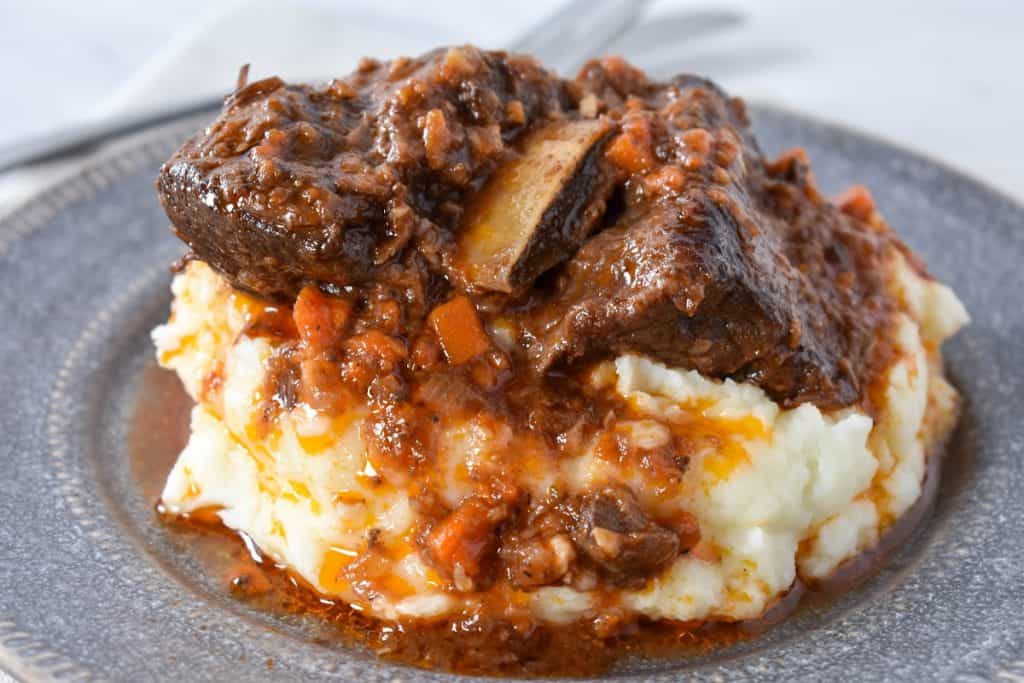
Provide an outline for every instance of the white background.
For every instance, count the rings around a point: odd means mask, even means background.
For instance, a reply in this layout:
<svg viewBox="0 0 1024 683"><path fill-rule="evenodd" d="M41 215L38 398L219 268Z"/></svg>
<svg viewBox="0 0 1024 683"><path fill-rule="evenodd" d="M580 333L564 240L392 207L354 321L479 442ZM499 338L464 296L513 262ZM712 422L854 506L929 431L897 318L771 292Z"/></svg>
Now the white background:
<svg viewBox="0 0 1024 683"><path fill-rule="evenodd" d="M649 8L645 24L610 48L662 73L688 70L710 75L749 99L772 101L860 128L928 153L1024 199L1024 76L1024 1L925 1L661 0ZM0 111L0 145L84 119L128 110L153 109L228 89L240 62L253 62L255 74L278 72L291 77L325 77L346 72L363 51L383 55L418 51L440 42L471 41L497 47L509 42L559 5L551 0L519 0L513 3L339 0L139 2L121 0L0 2L0 64L4 64L4 106Z"/></svg>

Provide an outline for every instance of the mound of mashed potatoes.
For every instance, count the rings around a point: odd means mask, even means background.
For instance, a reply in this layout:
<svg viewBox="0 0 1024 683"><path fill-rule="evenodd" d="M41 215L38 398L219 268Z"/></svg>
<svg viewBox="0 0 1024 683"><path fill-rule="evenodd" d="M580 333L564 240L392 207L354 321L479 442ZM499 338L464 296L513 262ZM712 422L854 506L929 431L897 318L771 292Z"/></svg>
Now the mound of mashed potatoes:
<svg viewBox="0 0 1024 683"><path fill-rule="evenodd" d="M800 579L811 584L831 576L841 564L871 547L920 497L928 463L957 418L957 394L944 378L939 345L967 321L966 311L949 288L922 276L898 258L892 285L902 310L893 329L895 354L872 393L872 407L825 412L809 402L785 410L755 385L715 379L629 353L587 367L581 382L616 406L597 427L552 445L490 411L455 411L437 416L429 473L416 477L394 475L366 443L371 397L355 396L329 409L281 397L275 369L289 341L266 322L289 314L239 292L203 262L193 261L173 281L173 316L153 332L160 365L176 372L194 401L190 439L169 476L161 500L174 515L213 510L227 527L246 533L265 554L303 579L318 593L383 619L435 619L482 613L564 624L603 615L684 621L741 620L760 617ZM572 533L545 533L542 516L515 522L518 559L506 575L480 580L475 554L446 567L434 560L447 541L441 520L474 505L486 485L491 500L505 501L459 519L490 531L512 525L514 500L564 501L596 491L630 491L618 509L635 508L681 534L674 555L641 576L596 571L577 561L583 551ZM642 524L607 533L591 528L594 553L620 553L644 533ZM681 438L688 444L686 459L666 465L664 455ZM515 494L494 493L494 473Z"/></svg>

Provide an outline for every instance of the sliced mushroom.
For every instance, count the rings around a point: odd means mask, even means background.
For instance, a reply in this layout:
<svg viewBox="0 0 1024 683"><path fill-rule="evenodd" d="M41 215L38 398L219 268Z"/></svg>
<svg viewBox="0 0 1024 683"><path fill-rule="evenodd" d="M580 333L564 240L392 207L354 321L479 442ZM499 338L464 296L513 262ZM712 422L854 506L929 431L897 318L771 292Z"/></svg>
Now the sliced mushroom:
<svg viewBox="0 0 1024 683"><path fill-rule="evenodd" d="M601 162L601 152L614 127L607 120L555 121L529 134L524 140L520 155L501 166L468 205L460 232L452 270L464 288L472 292L489 291L512 293L528 285L540 274L569 257L584 240L605 210L605 201L613 186L613 174Z"/></svg>

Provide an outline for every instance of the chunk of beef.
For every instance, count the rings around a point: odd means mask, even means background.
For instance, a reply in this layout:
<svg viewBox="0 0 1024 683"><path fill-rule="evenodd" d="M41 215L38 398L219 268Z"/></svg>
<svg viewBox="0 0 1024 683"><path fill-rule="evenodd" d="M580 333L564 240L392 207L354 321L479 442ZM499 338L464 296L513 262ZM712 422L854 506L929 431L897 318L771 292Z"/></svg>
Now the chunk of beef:
<svg viewBox="0 0 1024 683"><path fill-rule="evenodd" d="M668 565L680 553L680 535L657 524L647 517L632 493L627 489L620 487L607 487L581 497L574 511L574 524L570 532L575 545L590 559L615 578L627 581L645 577Z"/></svg>
<svg viewBox="0 0 1024 683"><path fill-rule="evenodd" d="M545 370L557 361L570 361L598 351L646 353L674 366L692 368L708 376L754 378L771 396L788 404L812 398L835 406L857 401L859 388L844 359L851 350L841 328L831 325L824 310L801 296L808 284L797 270L782 263L777 248L764 239L757 249L746 253L729 214L707 199L686 204L670 204L627 217L623 223L598 235L568 264L556 295L534 315L531 357L539 370Z"/></svg>
<svg viewBox="0 0 1024 683"><path fill-rule="evenodd" d="M431 263L442 269L451 249L451 232L461 218L461 198L477 189L507 154L506 146L537 120L562 111L568 100L563 82L550 76L535 60L465 47L434 51L418 59L401 59L388 63L366 60L354 75L320 87L286 84L276 77L249 84L227 98L222 115L201 134L186 143L162 168L158 181L159 196L176 232L198 256L230 279L238 287L266 297L292 300L305 283L355 284L373 278L379 265L396 258L410 242Z"/></svg>
<svg viewBox="0 0 1024 683"><path fill-rule="evenodd" d="M449 514L430 529L425 539L425 544L433 564L451 578L456 588L463 591L472 591L486 580L496 558L499 540L498 534L499 526L513 514L520 493L514 489L510 488L489 496L474 495L465 499Z"/></svg>
<svg viewBox="0 0 1024 683"><path fill-rule="evenodd" d="M525 516L521 517L517 526L506 531L502 537L499 553L507 577L512 584L520 588L529 588L556 583L568 574L578 554L568 532L571 521L559 507L549 501L531 507Z"/></svg>
<svg viewBox="0 0 1024 683"><path fill-rule="evenodd" d="M874 349L872 343L892 306L884 283L890 235L885 228L861 223L839 211L816 192L802 159L792 158L767 166L748 132L741 112L712 86L692 79L655 87L634 75L616 82L637 92L624 116L620 138L610 143L609 154L618 163L644 172L627 183L627 209L615 225L593 236L563 268L552 291L537 297L524 325L529 355L536 370L600 354L637 352L711 376L753 381L786 406L811 401L829 409L859 401ZM611 87L592 73L588 72L604 93Z"/></svg>
<svg viewBox="0 0 1024 683"><path fill-rule="evenodd" d="M307 283L356 301L375 291L403 305L404 334L416 336L433 306L461 288L484 319L501 327L519 387L530 384L553 367L623 353L640 353L711 376L753 382L786 407L809 401L829 410L871 400L866 388L887 364L892 346L884 342L897 305L886 283L891 257L905 249L873 212L853 201L844 213L818 194L804 158L796 154L768 164L753 139L743 106L708 81L689 75L655 83L619 58L591 62L575 80L561 80L529 58L462 46L388 63L366 61L353 75L321 87L288 85L273 77L242 87L227 99L221 117L167 161L157 180L161 201L177 232L199 257L227 276L236 287L270 298L292 301ZM484 346L475 343L464 356L475 357Z"/></svg>

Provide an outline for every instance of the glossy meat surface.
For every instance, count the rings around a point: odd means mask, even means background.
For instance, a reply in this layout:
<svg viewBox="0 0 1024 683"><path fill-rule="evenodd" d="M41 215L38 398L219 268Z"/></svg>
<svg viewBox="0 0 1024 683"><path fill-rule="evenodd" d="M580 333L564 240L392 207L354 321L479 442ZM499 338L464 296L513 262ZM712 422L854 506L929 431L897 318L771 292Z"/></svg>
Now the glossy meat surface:
<svg viewBox="0 0 1024 683"><path fill-rule="evenodd" d="M560 79L529 58L461 46L390 62L367 61L352 75L323 86L289 85L273 78L244 86L228 98L222 115L169 159L158 179L161 200L177 232L197 256L228 277L237 288L274 300L291 303L305 285L359 300L395 299L399 305L400 335L412 345L425 332L428 312L458 294L469 296L489 332L498 325L513 337L503 347L511 366L503 382L540 387L547 372L626 352L640 353L711 376L753 382L786 406L810 401L828 409L858 403L889 356L885 345L877 342L889 325L894 303L886 288L887 263L902 246L872 211L852 206L842 211L819 194L801 153L767 163L752 136L742 103L692 75L655 83L618 58L590 62L574 80ZM545 132L569 126L597 132L568 137L577 146L544 157L538 177L560 185L538 193L495 186L502 177L521 178Z"/></svg>
<svg viewBox="0 0 1024 683"><path fill-rule="evenodd" d="M470 47L435 51L420 58L380 62L365 60L354 74L319 87L286 84L276 77L248 84L227 98L222 114L212 125L184 145L164 166L157 181L161 201L179 236L203 259L230 277L236 286L261 296L283 300L294 299L304 283L317 282L340 286L366 282L380 275L380 265L400 261L413 249L442 271L450 248L453 227L460 221L464 196L478 188L506 154L505 146L535 121L560 112L567 101L564 87L532 59L486 53Z"/></svg>

